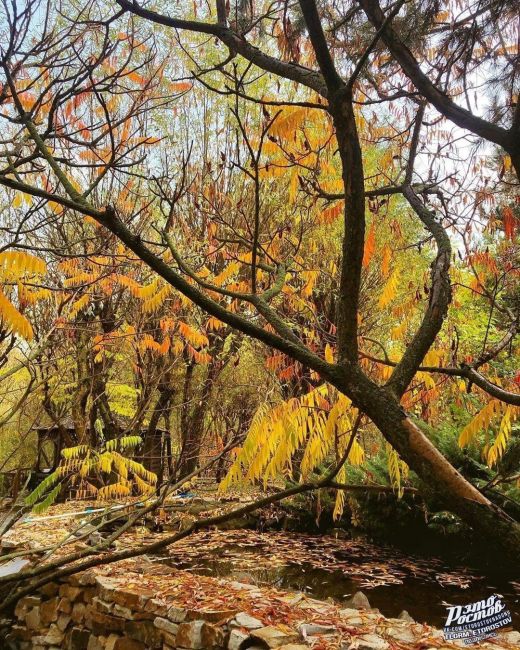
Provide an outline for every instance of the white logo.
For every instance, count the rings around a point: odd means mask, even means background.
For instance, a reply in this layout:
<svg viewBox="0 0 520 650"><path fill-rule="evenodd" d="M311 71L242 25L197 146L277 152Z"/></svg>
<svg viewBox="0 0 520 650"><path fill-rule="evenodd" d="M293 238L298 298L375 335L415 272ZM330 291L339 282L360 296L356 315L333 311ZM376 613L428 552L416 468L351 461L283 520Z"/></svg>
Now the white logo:
<svg viewBox="0 0 520 650"><path fill-rule="evenodd" d="M496 630L512 623L511 615L499 594L493 594L489 598L469 604L452 606L448 607L448 614L444 629L445 640L462 640L466 646L497 635Z"/></svg>

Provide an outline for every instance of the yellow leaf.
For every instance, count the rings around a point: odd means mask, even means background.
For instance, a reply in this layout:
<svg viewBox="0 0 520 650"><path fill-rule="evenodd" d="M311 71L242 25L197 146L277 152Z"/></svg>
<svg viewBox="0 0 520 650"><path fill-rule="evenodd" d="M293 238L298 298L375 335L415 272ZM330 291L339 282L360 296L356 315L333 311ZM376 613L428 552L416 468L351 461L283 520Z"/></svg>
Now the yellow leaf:
<svg viewBox="0 0 520 650"><path fill-rule="evenodd" d="M12 206L13 208L17 208L21 207L22 203L22 194L20 193L16 193L14 198L12 202Z"/></svg>
<svg viewBox="0 0 520 650"><path fill-rule="evenodd" d="M388 281L383 289L382 293L379 299L379 306L381 309L387 306L395 297L397 292L397 288L399 279L399 273L396 269L390 277Z"/></svg>
<svg viewBox="0 0 520 650"><path fill-rule="evenodd" d="M31 325L27 319L18 311L1 290L0 291L0 319L3 329L10 330L16 334L18 334L27 340L31 340L33 336L33 331Z"/></svg>
<svg viewBox="0 0 520 650"><path fill-rule="evenodd" d="M327 343L325 347L325 359L327 362L332 364L334 361L334 357L333 352L331 346Z"/></svg>
<svg viewBox="0 0 520 650"><path fill-rule="evenodd" d="M502 402L496 399L491 399L463 429L459 436L459 446L463 447L469 444L479 432L486 431L489 427L492 420L501 412L504 405Z"/></svg>

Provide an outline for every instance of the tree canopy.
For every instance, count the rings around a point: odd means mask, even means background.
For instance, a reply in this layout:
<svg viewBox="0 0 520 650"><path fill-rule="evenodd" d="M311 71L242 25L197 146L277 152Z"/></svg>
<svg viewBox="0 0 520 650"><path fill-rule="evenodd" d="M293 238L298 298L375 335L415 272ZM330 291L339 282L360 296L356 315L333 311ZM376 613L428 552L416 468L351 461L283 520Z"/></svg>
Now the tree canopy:
<svg viewBox="0 0 520 650"><path fill-rule="evenodd" d="M482 535L511 551L520 545L520 525L489 493L489 487L517 485L518 375L520 110L518 100L518 11L513 0L463 2L350 0L248 0L178 3L27 0L3 5L0 54L2 249L0 253L1 380L6 389L4 424L28 411L57 424L69 415L77 436L52 482L32 496L43 504L57 482L78 474L98 497L154 493L158 483L145 467L124 457L127 438L164 427L177 430L177 478L189 475L204 464L203 452L232 452L223 486L290 478L289 494L326 485L339 488L334 515L340 517L350 476L379 452L385 455L391 484L400 495L410 472L424 491ZM492 477L481 483L446 457L445 437L465 450L474 449ZM88 476L99 471L118 475L101 493ZM13 375L19 378L14 398L8 398Z"/></svg>

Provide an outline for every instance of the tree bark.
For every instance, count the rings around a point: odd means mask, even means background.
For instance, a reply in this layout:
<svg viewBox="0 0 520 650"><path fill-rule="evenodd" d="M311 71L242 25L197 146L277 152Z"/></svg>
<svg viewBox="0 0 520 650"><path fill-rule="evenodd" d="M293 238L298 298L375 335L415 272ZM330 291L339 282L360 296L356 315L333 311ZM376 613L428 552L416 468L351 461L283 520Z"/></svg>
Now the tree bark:
<svg viewBox="0 0 520 650"><path fill-rule="evenodd" d="M482 537L491 541L506 552L506 557L496 556L497 563L504 562L510 565L512 559L517 557L520 546L520 524L495 505L483 494L457 471L435 446L417 424L406 413L390 390L377 386L360 371L355 379L351 376L346 380L335 381L335 386L352 399L354 404L369 416L385 438L414 472L440 499L446 509L458 515ZM352 381L356 381L357 387L353 390Z"/></svg>

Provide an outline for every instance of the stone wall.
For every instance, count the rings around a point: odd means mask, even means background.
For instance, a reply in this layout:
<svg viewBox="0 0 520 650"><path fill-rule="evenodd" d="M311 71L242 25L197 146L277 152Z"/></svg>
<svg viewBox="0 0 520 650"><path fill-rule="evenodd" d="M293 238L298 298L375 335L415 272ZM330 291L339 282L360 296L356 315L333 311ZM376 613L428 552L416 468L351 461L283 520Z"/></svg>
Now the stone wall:
<svg viewBox="0 0 520 650"><path fill-rule="evenodd" d="M264 625L260 620L246 613L231 609L210 611L184 609L157 598L148 590L128 589L118 580L92 573L85 573L69 579L64 583L50 583L40 590L39 595L21 598L15 609L16 621L6 639L13 648L39 650L144 650L152 649L171 650L179 648L188 650L221 649L238 650L243 647L278 648L289 650L308 649L308 645L299 643L301 636L294 632ZM314 632L328 631L315 626Z"/></svg>
<svg viewBox="0 0 520 650"><path fill-rule="evenodd" d="M110 575L110 570L93 570L73 576L60 583L49 583L36 595L22 598L14 609L15 621L6 636L7 648L23 650L183 650L224 649L231 650L273 648L284 650L308 650L310 646L343 650L446 649L461 647L462 643L446 644L440 630L417 623L405 614L398 619L387 619L375 610L370 610L368 600L359 593L347 608L312 599L302 593L268 592L253 585L229 582L225 583L208 578L192 587L191 594L184 599L172 587L174 577L171 568L155 564L127 564L115 575ZM506 630L490 643L478 644L485 650L511 649L520 647L520 633ZM209 589L211 585L220 587L202 607L198 594ZM194 578L189 574L183 574L187 580ZM155 588L154 579L162 585ZM208 604L218 605L212 610Z"/></svg>

